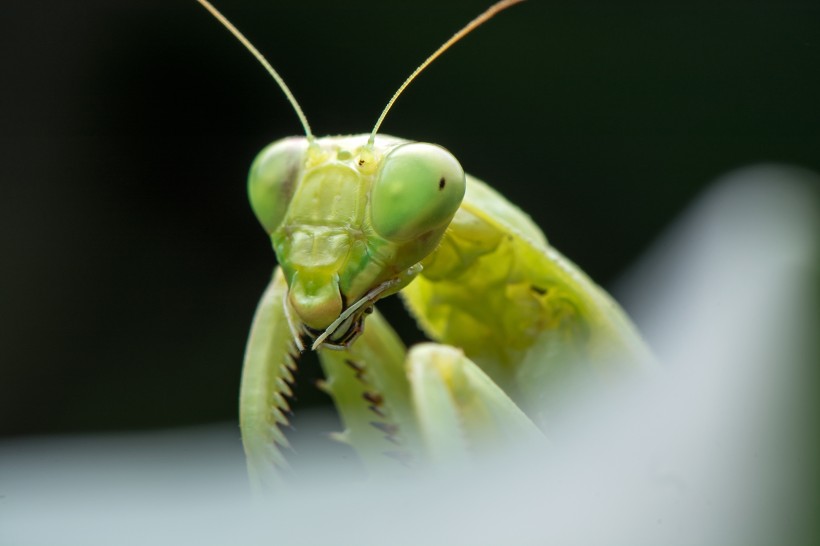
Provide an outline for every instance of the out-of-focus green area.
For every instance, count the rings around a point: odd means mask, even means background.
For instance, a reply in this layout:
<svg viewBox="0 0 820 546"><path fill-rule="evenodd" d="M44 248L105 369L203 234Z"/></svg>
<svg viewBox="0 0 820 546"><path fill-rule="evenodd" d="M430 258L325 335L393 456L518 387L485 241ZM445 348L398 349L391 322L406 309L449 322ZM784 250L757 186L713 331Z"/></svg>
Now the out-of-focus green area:
<svg viewBox="0 0 820 546"><path fill-rule="evenodd" d="M245 200L244 178L254 154L271 140L301 131L295 116L264 70L193 0L64 3L11 1L0 8L0 54L4 73L0 98L0 435L149 428L235 419L241 358L251 315L274 264L273 255ZM820 171L820 6L811 2L693 2L673 6L648 2L551 2L532 0L499 16L440 59L400 99L382 128L388 134L440 143L459 156L466 170L497 187L536 219L554 245L603 284L612 283L699 191L724 172L749 163L782 162ZM489 2L291 2L225 0L216 4L270 58L296 94L317 134L368 132L395 87L428 54ZM307 405L324 401L311 386L319 371L307 365L301 377L300 402ZM385 306L411 340L418 337L396 303Z"/></svg>

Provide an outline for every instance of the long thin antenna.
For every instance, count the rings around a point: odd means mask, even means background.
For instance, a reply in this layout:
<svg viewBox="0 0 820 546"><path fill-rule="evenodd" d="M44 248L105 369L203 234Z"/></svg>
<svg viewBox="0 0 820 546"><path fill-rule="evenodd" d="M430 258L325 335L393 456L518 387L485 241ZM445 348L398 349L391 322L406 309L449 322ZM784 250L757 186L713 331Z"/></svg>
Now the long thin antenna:
<svg viewBox="0 0 820 546"><path fill-rule="evenodd" d="M443 44L420 65L412 73L397 90L389 101L379 117L372 131L368 140L368 146L373 146L376 135L388 112L396 100L406 88L418 75L423 70L443 53L453 45L476 28L490 19L498 13L514 5L524 1L525 0L501 0L491 6L484 12L470 22Z"/></svg>
<svg viewBox="0 0 820 546"><path fill-rule="evenodd" d="M238 40L257 60L267 71L271 75L285 95L288 100L295 111L304 129L306 136L311 143L314 139L308 121L296 99L280 75L265 58L237 28L211 4L206 0L197 0L200 4L212 14L222 25L234 35Z"/></svg>

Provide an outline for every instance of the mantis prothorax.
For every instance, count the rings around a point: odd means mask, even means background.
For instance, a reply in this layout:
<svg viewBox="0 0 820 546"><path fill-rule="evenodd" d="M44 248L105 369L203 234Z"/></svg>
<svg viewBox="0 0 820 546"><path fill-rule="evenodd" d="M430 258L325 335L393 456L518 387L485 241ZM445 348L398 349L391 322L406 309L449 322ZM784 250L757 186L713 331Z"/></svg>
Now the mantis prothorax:
<svg viewBox="0 0 820 546"><path fill-rule="evenodd" d="M286 95L303 125L305 136L281 139L263 149L251 166L247 190L254 213L270 237L279 263L257 309L246 351L240 399L242 437L252 480L260 487L276 483L287 464L280 448L289 445L279 427L286 423L294 368L301 352L309 348L318 351L326 378L322 387L332 396L347 430L337 436L352 445L372 472L397 472L401 467L468 459L483 446L543 436L536 424L549 389L575 367L609 370L647 367L653 359L634 326L612 298L552 247L530 218L483 182L466 174L455 157L442 147L377 133L390 106L414 77L447 48L490 17L521 0L501 0L464 27L419 66L392 97L370 134L315 138L302 111L279 74L233 25L205 0L198 0L264 65ZM409 353L374 306L380 299L398 292L427 335L436 342L414 347Z"/></svg>

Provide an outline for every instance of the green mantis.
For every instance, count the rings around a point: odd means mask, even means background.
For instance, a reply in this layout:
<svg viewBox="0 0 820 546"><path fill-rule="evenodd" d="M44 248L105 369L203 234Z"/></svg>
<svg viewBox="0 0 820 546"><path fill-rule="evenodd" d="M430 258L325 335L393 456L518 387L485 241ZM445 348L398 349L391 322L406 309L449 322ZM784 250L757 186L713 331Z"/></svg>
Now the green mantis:
<svg viewBox="0 0 820 546"><path fill-rule="evenodd" d="M442 147L378 134L379 126L396 97L425 66L472 29L519 0L502 0L462 29L425 61L396 92L370 134L315 138L302 111L278 74L246 39L205 0L198 0L258 58L280 85L301 120L306 136L278 140L259 153L250 170L248 189L252 210L269 236L279 264L257 310L247 346L240 399L242 435L252 481L262 487L277 484L287 463L281 448L288 445L280 427L287 423L288 399L299 355L308 348L318 352L326 378L321 387L332 396L346 428L338 437L355 448L368 470L374 474L400 473L403 468L466 462L495 446L544 438L540 428L555 388L580 370L607 376L651 366L651 355L631 322L611 297L552 247L529 217L483 182L466 174L456 158ZM409 353L374 306L380 299L398 292L422 329L436 342L413 347Z"/></svg>

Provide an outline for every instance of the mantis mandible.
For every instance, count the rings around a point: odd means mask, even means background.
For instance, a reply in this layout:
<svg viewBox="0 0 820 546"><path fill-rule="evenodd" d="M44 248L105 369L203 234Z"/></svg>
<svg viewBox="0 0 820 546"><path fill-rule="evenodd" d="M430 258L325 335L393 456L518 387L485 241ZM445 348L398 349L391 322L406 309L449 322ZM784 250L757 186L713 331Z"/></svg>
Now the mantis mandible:
<svg viewBox="0 0 820 546"><path fill-rule="evenodd" d="M465 173L455 156L440 146L378 134L382 121L399 94L436 57L481 23L520 0L501 0L463 28L418 67L392 97L370 134L315 138L300 107L281 77L248 40L206 0L197 0L247 48L270 73L293 106L306 135L278 140L261 151L251 166L247 191L253 211L272 241L278 265L256 311L246 350L240 397L240 424L252 482L262 488L278 483L287 464L281 448L289 445L280 427L286 424L293 373L300 354L309 348L318 352L326 379L321 386L333 398L346 429L336 436L354 447L371 473L389 473L405 466L467 460L483 446L543 436L536 423L559 379L577 369L593 369L607 375L652 366L652 357L633 324L613 299L550 245L534 221L485 183ZM374 306L381 299L398 292L426 334L438 343L421 344L408 351Z"/></svg>

